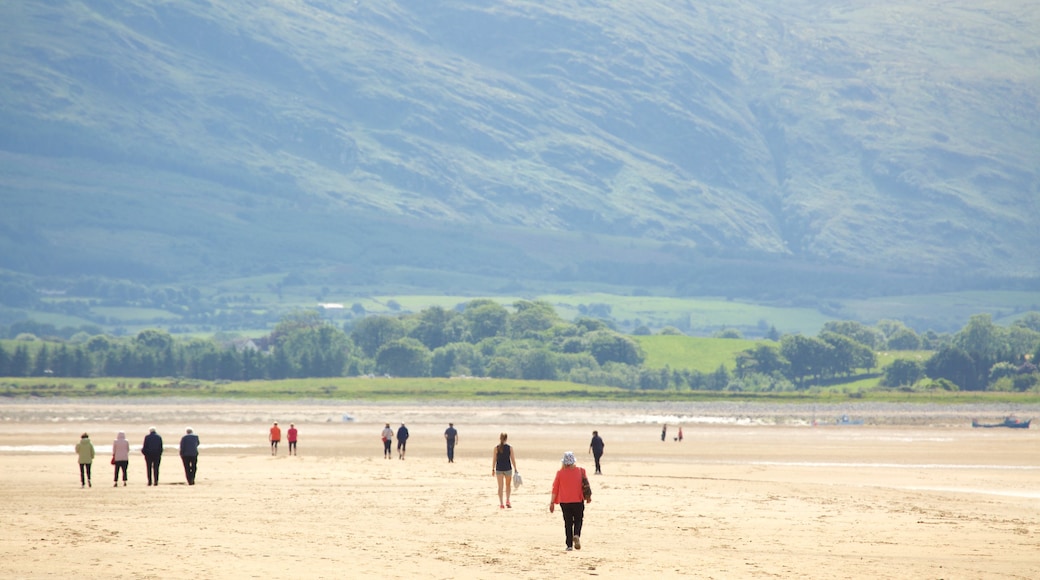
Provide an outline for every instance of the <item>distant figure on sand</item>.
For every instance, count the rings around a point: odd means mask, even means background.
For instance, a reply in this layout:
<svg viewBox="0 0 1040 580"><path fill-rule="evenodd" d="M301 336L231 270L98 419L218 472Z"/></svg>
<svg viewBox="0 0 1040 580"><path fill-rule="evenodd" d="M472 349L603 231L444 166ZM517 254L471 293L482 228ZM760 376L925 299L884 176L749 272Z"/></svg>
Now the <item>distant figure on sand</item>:
<svg viewBox="0 0 1040 580"><path fill-rule="evenodd" d="M407 427L402 423L397 432L397 450L399 455L399 459L403 460L405 457L407 441L408 440L409 434Z"/></svg>
<svg viewBox="0 0 1040 580"><path fill-rule="evenodd" d="M296 450L297 449L298 431L292 422L287 432L287 436L288 446L289 455L297 455Z"/></svg>
<svg viewBox="0 0 1040 580"><path fill-rule="evenodd" d="M146 467L148 486L159 485L159 470L163 448L163 441L160 435L157 434L155 427L151 427L148 434L144 439L141 452L144 456Z"/></svg>
<svg viewBox="0 0 1040 580"><path fill-rule="evenodd" d="M389 423L386 423L384 428L381 434L384 451L384 459L391 459L391 450L392 440L394 433Z"/></svg>
<svg viewBox="0 0 1040 580"><path fill-rule="evenodd" d="M600 460L603 454L605 445L603 439L599 436L598 431L592 431L592 438L590 443L589 452L593 454L595 463L595 474L601 474L601 465Z"/></svg>
<svg viewBox="0 0 1040 580"><path fill-rule="evenodd" d="M454 428L453 423L450 423L444 434L446 442L448 463L454 463L454 449L457 444L459 439L457 430Z"/></svg>
<svg viewBox="0 0 1040 580"><path fill-rule="evenodd" d="M122 471L123 477L123 485L127 486L127 471L129 460L130 445L123 431L119 431L114 441L112 446L114 465L114 487L118 486L118 480L120 471Z"/></svg>
<svg viewBox="0 0 1040 580"><path fill-rule="evenodd" d="M667 432L667 425L662 426L661 436L661 440L662 442L666 440Z"/></svg>
<svg viewBox="0 0 1040 580"><path fill-rule="evenodd" d="M79 471L81 480L81 487L87 486L92 487L91 480L91 470L92 462L95 456L95 449L91 442L87 433L83 433L75 448L78 458Z"/></svg>
<svg viewBox="0 0 1040 580"><path fill-rule="evenodd" d="M197 465L200 442L198 436L194 433L192 428L188 427L185 435L181 438L180 443L179 452L183 462L188 485L194 485L196 477Z"/></svg>
<svg viewBox="0 0 1040 580"><path fill-rule="evenodd" d="M500 433L500 443L493 449L493 466L492 473L496 476L497 480L498 497L500 502L500 508L512 508L510 503L513 471L517 470L514 452L512 447L506 443L508 437L506 433ZM505 494L503 503L503 489Z"/></svg>
<svg viewBox="0 0 1040 580"><path fill-rule="evenodd" d="M281 431L279 427L277 422L274 422L269 432L269 439L271 447L271 455L277 455L278 445L281 439Z"/></svg>
<svg viewBox="0 0 1040 580"><path fill-rule="evenodd" d="M591 497L586 498L584 491L584 483L586 479L585 469L576 466L576 459L573 452L564 452L561 467L556 474L552 486L552 493L549 505L550 514L554 511L555 503L560 505L564 522L566 550L581 549L581 541L580 536L582 532L584 508L585 503L591 502Z"/></svg>
<svg viewBox="0 0 1040 580"><path fill-rule="evenodd" d="M677 439L675 439L679 442L683 442L683 431L681 425L678 429Z"/></svg>

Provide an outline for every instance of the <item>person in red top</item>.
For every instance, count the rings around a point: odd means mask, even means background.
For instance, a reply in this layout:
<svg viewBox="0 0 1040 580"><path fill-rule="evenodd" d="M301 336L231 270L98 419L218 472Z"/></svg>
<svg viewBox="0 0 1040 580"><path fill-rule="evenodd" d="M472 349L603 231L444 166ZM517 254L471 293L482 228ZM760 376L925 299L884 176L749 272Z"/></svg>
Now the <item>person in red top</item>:
<svg viewBox="0 0 1040 580"><path fill-rule="evenodd" d="M555 503L560 505L565 527L566 550L581 549L580 537L583 523L584 506L586 502L591 502L591 498L585 499L583 488L583 480L586 476L585 469L576 466L576 460L573 452L568 451L564 453L562 460L562 467L556 474L552 487L552 494L549 505L550 513L554 512Z"/></svg>
<svg viewBox="0 0 1040 580"><path fill-rule="evenodd" d="M269 439L271 446L271 455L277 455L278 445L281 439L281 431L276 421L270 429Z"/></svg>
<svg viewBox="0 0 1040 580"><path fill-rule="evenodd" d="M297 455L296 450L298 435L298 431L295 427L294 424L290 424L290 427L287 432L287 439L289 447L288 449L290 455Z"/></svg>

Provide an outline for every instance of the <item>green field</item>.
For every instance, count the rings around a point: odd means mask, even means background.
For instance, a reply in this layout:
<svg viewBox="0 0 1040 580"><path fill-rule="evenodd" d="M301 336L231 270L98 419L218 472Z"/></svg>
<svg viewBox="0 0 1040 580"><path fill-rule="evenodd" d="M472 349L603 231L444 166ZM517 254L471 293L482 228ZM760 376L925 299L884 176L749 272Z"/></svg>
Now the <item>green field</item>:
<svg viewBox="0 0 1040 580"><path fill-rule="evenodd" d="M832 389L811 389L806 391L775 393L692 392L627 390L554 381L527 381L480 379L397 379L373 378L308 379L222 383L189 380L124 378L78 379L7 378L0 381L0 396L10 399L81 398L177 398L265 400L409 401L548 401L559 402L606 401L629 402L652 401L762 401L798 403L850 401L901 402L939 404L992 403L1040 404L1040 393L931 392L873 391L853 393Z"/></svg>
<svg viewBox="0 0 1040 580"><path fill-rule="evenodd" d="M732 371L735 367L735 357L740 352L754 347L759 341L736 339L703 338L674 335L633 336L646 353L645 367L656 368L686 369L709 373L723 366Z"/></svg>

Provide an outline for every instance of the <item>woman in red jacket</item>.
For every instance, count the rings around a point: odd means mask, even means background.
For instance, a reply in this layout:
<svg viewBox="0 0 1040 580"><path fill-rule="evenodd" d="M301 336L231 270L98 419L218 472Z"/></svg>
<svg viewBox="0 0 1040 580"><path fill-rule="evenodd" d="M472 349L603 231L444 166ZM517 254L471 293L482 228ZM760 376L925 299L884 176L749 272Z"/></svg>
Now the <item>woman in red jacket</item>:
<svg viewBox="0 0 1040 580"><path fill-rule="evenodd" d="M583 523L584 503L591 502L591 497L586 499L584 495L583 480L586 476L584 469L576 466L576 460L573 452L568 451L564 453L562 460L562 467L557 473L553 482L551 499L549 505L549 511L553 513L555 504L560 504L564 522L566 543L566 550L581 549L580 537Z"/></svg>

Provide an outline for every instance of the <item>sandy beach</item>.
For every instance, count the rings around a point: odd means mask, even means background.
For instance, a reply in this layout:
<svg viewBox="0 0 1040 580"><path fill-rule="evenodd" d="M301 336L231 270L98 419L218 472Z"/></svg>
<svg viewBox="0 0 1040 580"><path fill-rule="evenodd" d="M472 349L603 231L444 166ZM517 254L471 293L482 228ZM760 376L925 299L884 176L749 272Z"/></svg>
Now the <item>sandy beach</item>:
<svg viewBox="0 0 1040 580"><path fill-rule="evenodd" d="M4 505L0 539L0 578L352 578L636 578L1040 578L1040 430L971 429L970 415L1000 418L994 409L898 407L863 410L864 425L834 426L837 409L704 406L504 404L495 405L205 402L201 401L0 402L0 500ZM586 508L581 551L565 552L561 515L548 513L549 488L563 451L573 450L590 475L595 498ZM499 432L508 432L525 485L514 491L511 509L499 509L490 462ZM167 445L158 486L148 488L140 445L150 426L155 426ZM189 425L202 440L197 486L187 486L175 446ZM132 443L128 486L113 487L109 446L121 429ZM403 421L411 432L406 459L383 459L379 433L386 421L396 429ZM92 488L81 488L73 446L86 431L97 448ZM284 440L278 456L271 456L266 432L273 420L300 430L299 455L289 458ZM594 475L588 448L592 429L598 429L606 443L602 475ZM451 420L461 433L455 464L446 461L443 432ZM670 423L665 442L659 437L663 422ZM673 440L681 422L685 440Z"/></svg>

